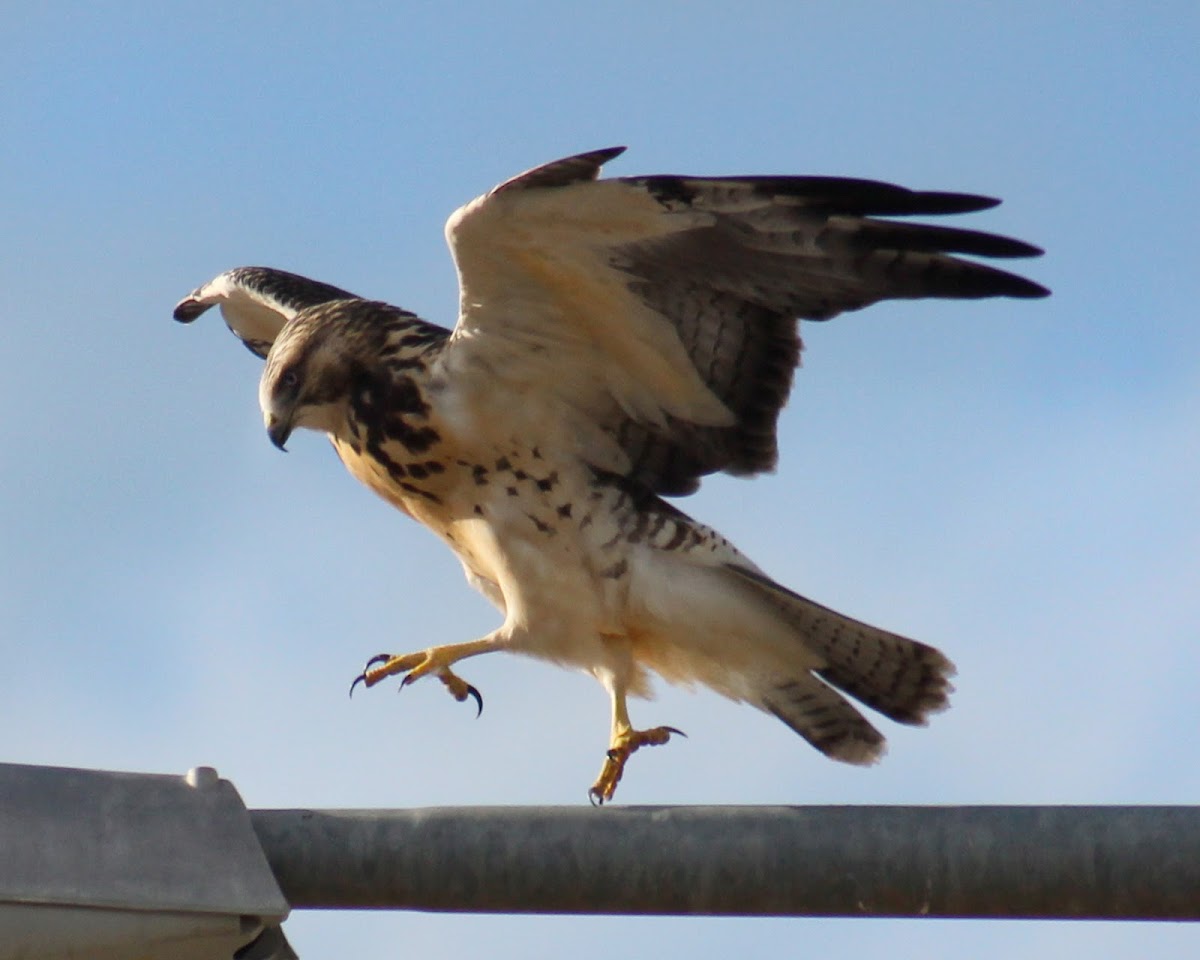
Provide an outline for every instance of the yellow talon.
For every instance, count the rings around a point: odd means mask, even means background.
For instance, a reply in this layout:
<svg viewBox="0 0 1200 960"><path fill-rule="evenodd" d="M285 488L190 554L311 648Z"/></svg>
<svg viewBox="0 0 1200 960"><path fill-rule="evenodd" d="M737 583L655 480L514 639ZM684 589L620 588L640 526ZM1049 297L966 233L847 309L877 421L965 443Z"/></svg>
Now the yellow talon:
<svg viewBox="0 0 1200 960"><path fill-rule="evenodd" d="M404 673L400 689L431 673L435 673L457 701L462 702L471 697L476 700L478 717L482 711L482 697L477 689L453 673L449 665L462 658L462 651L453 647L437 647L425 651L401 655L381 654L371 658L363 671L353 682L350 689L351 696L360 682L369 689L388 677Z"/></svg>
<svg viewBox="0 0 1200 960"><path fill-rule="evenodd" d="M446 667L437 673L440 680L458 702L464 702L469 696L475 699L477 706L477 717L481 715L483 706L482 698L477 688L463 680Z"/></svg>
<svg viewBox="0 0 1200 960"><path fill-rule="evenodd" d="M350 690L351 697L359 683L363 683L366 688L370 688L390 676L415 667L428 657L427 652L397 656L385 654L379 654L368 660L363 672L353 680ZM406 676L404 683L410 682Z"/></svg>
<svg viewBox="0 0 1200 960"><path fill-rule="evenodd" d="M643 731L628 729L615 735L609 748L599 776L588 792L589 798L595 805L602 805L611 800L617 785L622 777L625 765L631 755L643 746L653 746L667 743L672 734L687 736L681 730L667 726L661 726Z"/></svg>

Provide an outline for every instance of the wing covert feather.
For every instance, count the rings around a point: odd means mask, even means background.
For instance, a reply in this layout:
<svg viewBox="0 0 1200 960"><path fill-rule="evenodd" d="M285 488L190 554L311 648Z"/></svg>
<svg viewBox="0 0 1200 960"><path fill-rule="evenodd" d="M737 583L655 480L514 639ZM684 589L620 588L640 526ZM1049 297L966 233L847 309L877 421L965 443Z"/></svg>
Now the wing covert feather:
<svg viewBox="0 0 1200 960"><path fill-rule="evenodd" d="M361 298L337 287L296 274L272 268L250 266L235 268L224 272L195 290L176 305L173 312L174 319L183 323L191 323L214 305L219 305L226 324L251 352L264 359L285 323L305 308L334 300Z"/></svg>
<svg viewBox="0 0 1200 960"><path fill-rule="evenodd" d="M461 279L460 317L447 357L504 380L524 398L570 411L584 454L594 447L599 467L619 470L657 494L689 494L704 475L717 471L746 474L769 470L777 461L776 424L800 356L799 318L822 320L889 298L1039 297L1048 291L1025 278L956 255L1023 258L1042 252L1027 243L974 230L879 219L883 217L952 214L987 209L999 201L971 194L914 191L875 181L825 177L643 177L596 179L601 165L622 151L614 147L569 158L523 173L456 211L445 228Z"/></svg>

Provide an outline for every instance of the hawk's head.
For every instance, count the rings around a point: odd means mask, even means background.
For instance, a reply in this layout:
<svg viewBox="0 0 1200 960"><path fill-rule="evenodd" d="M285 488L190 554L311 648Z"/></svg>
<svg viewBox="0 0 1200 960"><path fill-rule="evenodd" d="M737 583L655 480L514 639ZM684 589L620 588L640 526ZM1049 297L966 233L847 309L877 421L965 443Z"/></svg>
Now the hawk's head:
<svg viewBox="0 0 1200 960"><path fill-rule="evenodd" d="M268 355L258 394L269 438L281 450L295 428L304 427L337 435L345 429L349 398L389 374L383 355L386 343L398 324L411 322L413 315L396 307L376 302L355 299L333 301L303 310L283 327Z"/></svg>

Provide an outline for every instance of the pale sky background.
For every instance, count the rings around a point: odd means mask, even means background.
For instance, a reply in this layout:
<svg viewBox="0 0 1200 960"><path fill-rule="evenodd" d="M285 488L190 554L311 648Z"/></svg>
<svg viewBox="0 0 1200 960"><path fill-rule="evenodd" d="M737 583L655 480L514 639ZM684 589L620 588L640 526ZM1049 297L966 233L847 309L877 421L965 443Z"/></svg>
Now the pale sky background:
<svg viewBox="0 0 1200 960"><path fill-rule="evenodd" d="M439 542L354 483L318 435L297 435L284 457L266 441L255 397L260 366L210 314L189 329L170 321L174 301L225 268L258 263L294 270L453 324L458 294L441 227L453 208L521 169L581 150L628 143L610 173L836 173L1004 197L1005 206L958 222L1023 238L1049 251L1022 271L1055 290L1049 301L887 305L805 328L806 360L781 426L782 465L771 478L712 482L684 508L717 526L778 579L822 603L942 647L960 666L954 707L925 730L886 726L891 754L868 771L831 764L772 719L708 693L663 689L654 703L634 703L635 723L677 725L691 738L634 757L617 797L622 804L1195 803L1199 796L1200 325L1197 321L1200 8L1193 3L745 3L461 4L148 4L3 3L0 31L0 642L0 760L179 774L203 762L232 779L251 808L583 803L608 738L607 698L592 679L512 657L481 658L462 671L486 696L482 720L432 684L345 697L366 656L476 637L499 622ZM408 958L825 956L1112 958L1196 956L1200 935L1189 926L995 922L452 917L394 913L296 913L285 928L304 960Z"/></svg>

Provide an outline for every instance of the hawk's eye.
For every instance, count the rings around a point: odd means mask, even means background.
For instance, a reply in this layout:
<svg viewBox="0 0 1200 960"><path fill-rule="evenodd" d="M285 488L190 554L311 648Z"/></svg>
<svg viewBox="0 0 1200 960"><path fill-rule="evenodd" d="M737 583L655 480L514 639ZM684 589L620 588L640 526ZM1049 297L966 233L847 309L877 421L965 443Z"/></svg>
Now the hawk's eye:
<svg viewBox="0 0 1200 960"><path fill-rule="evenodd" d="M298 370L292 366L281 373L279 380L280 385L289 390L293 390L299 385L300 377Z"/></svg>

